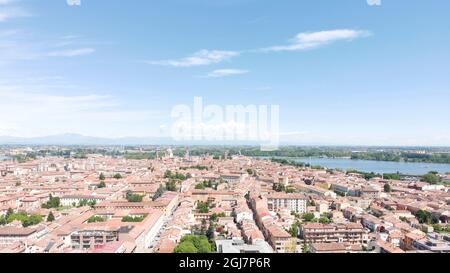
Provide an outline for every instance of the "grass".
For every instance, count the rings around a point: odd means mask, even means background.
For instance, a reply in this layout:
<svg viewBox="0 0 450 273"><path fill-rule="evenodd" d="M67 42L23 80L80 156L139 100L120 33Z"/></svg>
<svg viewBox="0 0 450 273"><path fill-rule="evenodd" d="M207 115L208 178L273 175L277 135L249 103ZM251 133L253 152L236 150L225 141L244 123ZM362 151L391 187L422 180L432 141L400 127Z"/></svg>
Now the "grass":
<svg viewBox="0 0 450 273"><path fill-rule="evenodd" d="M60 212L63 211L68 210L72 208L72 206L61 206L55 209Z"/></svg>

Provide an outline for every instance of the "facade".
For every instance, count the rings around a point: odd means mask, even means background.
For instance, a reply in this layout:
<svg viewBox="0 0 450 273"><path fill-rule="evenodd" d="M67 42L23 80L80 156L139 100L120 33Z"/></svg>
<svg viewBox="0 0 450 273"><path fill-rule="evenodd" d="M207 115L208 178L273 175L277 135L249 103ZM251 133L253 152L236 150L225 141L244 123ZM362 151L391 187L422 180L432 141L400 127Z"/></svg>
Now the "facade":
<svg viewBox="0 0 450 273"><path fill-rule="evenodd" d="M247 244L241 240L216 240L216 248L218 253L273 253L273 250L269 244L265 241L259 240L252 244Z"/></svg>
<svg viewBox="0 0 450 273"><path fill-rule="evenodd" d="M70 244L72 249L92 249L99 248L103 246L108 243L113 242L119 241L119 230L114 230L102 229L88 229L76 231L70 234Z"/></svg>
<svg viewBox="0 0 450 273"><path fill-rule="evenodd" d="M271 225L267 227L268 237L269 242L273 249L278 253L290 253L295 252L296 247L297 243L297 239L292 237L289 233L279 227L274 225Z"/></svg>
<svg viewBox="0 0 450 273"><path fill-rule="evenodd" d="M343 243L313 243L308 246L312 254L313 253L355 253L360 252L362 251L361 247L360 247L356 245L351 245Z"/></svg>
<svg viewBox="0 0 450 273"><path fill-rule="evenodd" d="M5 246L12 245L19 242L26 242L24 241L35 239L37 236L37 229L31 228L27 228L5 227L1 227L0 230L0 246Z"/></svg>
<svg viewBox="0 0 450 273"><path fill-rule="evenodd" d="M64 206L72 206L73 204L77 204L76 205L80 203L80 201L85 200L89 202L94 202L99 203L107 199L106 198L106 197L99 196L83 195L68 195L60 198L61 205Z"/></svg>
<svg viewBox="0 0 450 273"><path fill-rule="evenodd" d="M305 213L307 205L307 197L302 194L298 194L292 193L294 194L282 193L275 193L267 196L267 201L268 209L272 211L277 211L281 209L288 209L289 211L293 211L297 213Z"/></svg>
<svg viewBox="0 0 450 273"><path fill-rule="evenodd" d="M432 251L430 252L437 253L450 253L450 236L448 235L444 235L432 234L430 235L429 235L425 238L421 240L415 240L413 243L413 248L417 250Z"/></svg>
<svg viewBox="0 0 450 273"><path fill-rule="evenodd" d="M368 234L361 224L356 223L340 224L325 224L314 223L310 224L302 225L300 231L300 235L303 240L307 243L339 243L362 244L366 244L368 241Z"/></svg>

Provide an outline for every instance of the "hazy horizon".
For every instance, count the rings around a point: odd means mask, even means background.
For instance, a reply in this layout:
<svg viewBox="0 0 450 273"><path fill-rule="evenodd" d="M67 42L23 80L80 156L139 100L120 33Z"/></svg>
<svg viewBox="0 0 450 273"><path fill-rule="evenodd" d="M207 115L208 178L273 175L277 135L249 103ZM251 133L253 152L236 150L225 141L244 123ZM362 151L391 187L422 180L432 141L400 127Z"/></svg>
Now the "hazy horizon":
<svg viewBox="0 0 450 273"><path fill-rule="evenodd" d="M5 145L31 145L35 146L44 145L68 146L75 145L85 146L108 145L118 145L141 146L147 145L152 146L225 146L229 147L238 146L252 146L257 147L260 143L256 141L208 141L204 140L178 141L174 140L169 136L149 136L137 137L133 136L113 137L100 137L84 135L73 133L67 133L63 134L51 135L32 137L24 137L4 136L0 135L0 146ZM372 144L364 144L310 143L297 143L285 141L281 138L279 146L282 147L290 146L303 147L318 147L316 146L327 147L354 148L362 147L360 148L450 148L450 145L431 145L427 146L421 145L408 145L394 144L390 145Z"/></svg>

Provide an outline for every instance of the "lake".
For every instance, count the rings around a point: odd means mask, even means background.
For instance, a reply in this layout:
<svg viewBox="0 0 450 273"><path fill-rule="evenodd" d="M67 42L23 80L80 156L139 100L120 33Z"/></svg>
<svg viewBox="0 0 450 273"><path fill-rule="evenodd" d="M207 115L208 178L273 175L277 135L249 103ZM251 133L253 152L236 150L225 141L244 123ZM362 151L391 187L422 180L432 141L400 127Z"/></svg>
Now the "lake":
<svg viewBox="0 0 450 273"><path fill-rule="evenodd" d="M313 166L322 166L327 168L336 169L336 168L344 170L353 169L365 172L373 172L382 174L385 173L397 173L413 175L422 175L432 171L436 171L440 173L445 173L450 172L450 164L424 163L387 162L383 161L355 160L344 158L285 158L298 162L309 163Z"/></svg>

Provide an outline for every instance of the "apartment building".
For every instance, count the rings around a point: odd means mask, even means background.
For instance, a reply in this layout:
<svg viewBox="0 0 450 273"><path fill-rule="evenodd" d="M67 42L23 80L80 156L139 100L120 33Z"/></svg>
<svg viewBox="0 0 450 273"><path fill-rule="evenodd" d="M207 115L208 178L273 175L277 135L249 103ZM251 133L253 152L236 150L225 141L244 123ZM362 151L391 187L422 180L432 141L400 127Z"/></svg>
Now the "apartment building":
<svg viewBox="0 0 450 273"><path fill-rule="evenodd" d="M277 211L281 209L286 209L290 211L293 211L297 213L305 213L307 205L307 199L308 199L305 195L296 193L290 193L292 194L284 193L274 193L267 196L267 205L269 210L273 211Z"/></svg>
<svg viewBox="0 0 450 273"><path fill-rule="evenodd" d="M290 234L283 229L278 226L274 225L267 225L266 229L268 234L268 238L267 238L270 244L277 253L291 253L295 252L296 247L297 243L297 239L292 237Z"/></svg>
<svg viewBox="0 0 450 273"><path fill-rule="evenodd" d="M38 235L37 229L33 228L27 228L7 227L1 227L0 230L0 247L9 246L19 242L25 242L37 238L37 233Z"/></svg>
<svg viewBox="0 0 450 273"><path fill-rule="evenodd" d="M92 249L99 248L108 243L113 242L119 241L119 229L108 229L106 226L101 228L93 229L89 228L72 232L70 235L71 247L73 249Z"/></svg>
<svg viewBox="0 0 450 273"><path fill-rule="evenodd" d="M252 244L247 244L241 240L216 240L216 248L218 253L273 253L272 247L266 242L262 240L257 241Z"/></svg>
<svg viewBox="0 0 450 273"><path fill-rule="evenodd" d="M327 224L314 223L310 224L302 225L300 231L300 235L302 239L306 242L311 243L339 243L362 244L366 244L368 241L368 232L364 229L362 225L358 223L334 224Z"/></svg>
<svg viewBox="0 0 450 273"><path fill-rule="evenodd" d="M82 195L65 195L60 198L61 205L66 206L78 205L80 202L81 201L85 200L89 202L94 202L98 204L99 203L106 200L106 197L104 196Z"/></svg>
<svg viewBox="0 0 450 273"><path fill-rule="evenodd" d="M359 246L350 244L340 243L313 243L309 245L311 253L357 253L362 251L362 248Z"/></svg>
<svg viewBox="0 0 450 273"><path fill-rule="evenodd" d="M419 240L415 240L413 243L413 248L418 250L422 250L429 251L436 253L450 253L450 236L448 235L442 235L434 233L432 234L428 234L427 237Z"/></svg>

